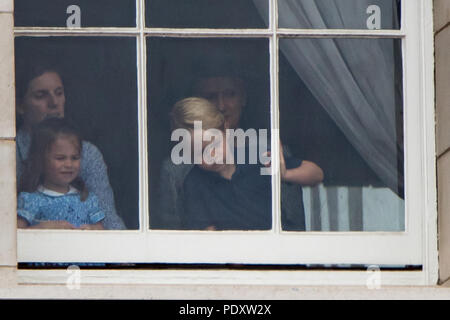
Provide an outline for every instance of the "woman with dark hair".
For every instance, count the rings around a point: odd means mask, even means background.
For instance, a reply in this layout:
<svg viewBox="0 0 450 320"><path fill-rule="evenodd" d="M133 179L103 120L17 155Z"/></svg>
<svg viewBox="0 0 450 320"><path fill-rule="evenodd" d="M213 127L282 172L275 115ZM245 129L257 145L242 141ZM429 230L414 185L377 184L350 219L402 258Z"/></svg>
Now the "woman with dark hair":
<svg viewBox="0 0 450 320"><path fill-rule="evenodd" d="M66 97L65 98L64 86L60 71L52 63L36 63L28 68L18 63L16 81L16 106L20 125L16 137L17 181L20 181L24 170L24 165L29 155L32 133L37 124L48 118L64 118ZM89 190L98 197L101 208L105 214L105 218L103 222L105 229L126 229L122 219L117 215L114 202L114 197L107 173L107 168L102 155L98 148L87 141L83 141L82 146L80 175Z"/></svg>

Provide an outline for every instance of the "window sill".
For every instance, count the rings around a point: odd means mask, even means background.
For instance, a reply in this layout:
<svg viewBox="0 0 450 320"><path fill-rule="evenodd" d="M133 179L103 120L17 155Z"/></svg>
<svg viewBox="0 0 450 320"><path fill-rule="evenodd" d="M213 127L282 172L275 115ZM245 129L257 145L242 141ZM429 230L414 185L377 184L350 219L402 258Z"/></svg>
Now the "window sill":
<svg viewBox="0 0 450 320"><path fill-rule="evenodd" d="M401 300L428 299L436 300L441 299L450 300L450 288L440 286L424 287L416 286L408 287L400 286L396 287L392 286L372 290L361 286L292 286L284 285L280 286L252 285L167 285L90 285L82 286L78 289L69 290L65 285L19 285L14 287L0 288L0 297L11 299L132 299L192 300L204 300L208 299L219 300L302 300L306 299L321 300L343 299L348 300L393 300L397 299Z"/></svg>
<svg viewBox="0 0 450 320"><path fill-rule="evenodd" d="M175 270L168 272L164 270L159 273L152 271L141 271L131 270L126 272L115 270L81 270L81 280L79 288L69 281L70 274L65 270L17 270L13 268L1 268L0 273L0 297L15 299L81 299L167 299L171 300L190 299L211 299L230 300L301 299L450 299L450 282L437 286L426 286L402 284L385 284L389 278L406 279L405 275L413 279L419 272L382 272L380 284L367 282L367 271L365 280L359 273L360 278L355 277L355 272L302 272L304 281L300 281L299 272L291 273L288 280L286 272L278 274L278 280L271 271L253 272L251 277L246 274L233 271L225 277L222 271L207 272L199 270L185 271ZM351 274L354 282L349 281Z"/></svg>

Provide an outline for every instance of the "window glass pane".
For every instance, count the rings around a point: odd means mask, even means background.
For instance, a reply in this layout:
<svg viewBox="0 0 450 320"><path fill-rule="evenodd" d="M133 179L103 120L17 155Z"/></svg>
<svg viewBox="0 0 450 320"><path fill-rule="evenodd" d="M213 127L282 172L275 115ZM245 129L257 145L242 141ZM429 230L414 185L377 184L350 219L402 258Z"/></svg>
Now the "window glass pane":
<svg viewBox="0 0 450 320"><path fill-rule="evenodd" d="M18 119L17 123L18 181L22 181L28 172L37 172L31 169L27 171L27 163L42 163L30 160L31 147L30 145L31 135L45 118L64 118L70 120L80 131L83 141L81 153L81 167L78 172L90 194L97 195L99 210L105 214L105 219L101 220L106 229L138 229L138 154L136 44L135 38L61 37L17 37L15 42L16 62L16 90ZM53 171L39 173L39 183L51 190L45 180ZM35 220L28 223L34 225L43 220L53 219L38 212ZM33 200L18 205L37 206L37 202ZM26 190L31 193L37 193L35 184ZM73 176L61 186L73 185ZM68 216L57 217L60 221L73 218L68 212ZM78 204L84 211L87 205L84 201ZM77 173L76 168L70 167L69 173ZM54 203L49 208L53 210Z"/></svg>
<svg viewBox="0 0 450 320"><path fill-rule="evenodd" d="M315 29L400 29L400 0L320 0L316 1L304 0L279 0L278 4L279 16L279 27L284 28Z"/></svg>
<svg viewBox="0 0 450 320"><path fill-rule="evenodd" d="M130 0L113 1L109 0L56 0L15 0L14 5L14 14L15 26L44 27L136 27L136 0Z"/></svg>
<svg viewBox="0 0 450 320"><path fill-rule="evenodd" d="M401 40L387 39L281 39L280 44L280 117L281 139L290 152L301 159L311 161L322 168L324 175L323 183L315 186L307 186L316 179L312 176L304 184L302 192L289 189L282 190L282 200L294 194L302 195L303 200L281 202L284 207L303 204L307 230L321 231L404 231L405 225L403 190L403 118Z"/></svg>
<svg viewBox="0 0 450 320"><path fill-rule="evenodd" d="M225 1L219 0L146 0L146 23L147 27L186 28L266 28L264 21L257 9L265 10L267 18L268 0L229 0Z"/></svg>
<svg viewBox="0 0 450 320"><path fill-rule="evenodd" d="M265 140L270 146L268 129L270 125L269 44L268 39L179 39L149 38L148 43L148 57L149 97L148 114L150 186L150 227L157 229L206 229L213 226L216 230L265 230L271 228L271 175L261 175L262 167L258 153L264 148L257 150L259 134L265 135ZM236 151L235 156L239 157L238 149L246 151L248 157L241 161L232 157L235 162L228 162L224 154L229 154L219 147L211 150L223 160L222 164L206 165L207 151L200 138L190 135L193 121L200 121L205 134L215 128L220 136L227 128L249 134L245 146L238 143L239 138L227 140L229 148ZM171 136L178 129L187 129L178 131L200 142L200 158L196 155L195 146L183 136L175 136L171 142ZM186 148L181 151L182 143L187 141ZM184 100L193 96L202 98ZM252 154L257 159L252 162Z"/></svg>

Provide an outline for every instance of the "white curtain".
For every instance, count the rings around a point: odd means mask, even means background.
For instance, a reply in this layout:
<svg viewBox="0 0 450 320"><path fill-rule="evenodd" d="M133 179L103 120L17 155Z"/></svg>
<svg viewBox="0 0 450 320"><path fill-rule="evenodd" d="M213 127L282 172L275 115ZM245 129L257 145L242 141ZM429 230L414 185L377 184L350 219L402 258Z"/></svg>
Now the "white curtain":
<svg viewBox="0 0 450 320"><path fill-rule="evenodd" d="M398 137L396 94L395 45L393 39L339 39L318 38L314 39L280 39L280 49L301 79L367 163L387 186L396 192L404 186L398 176L398 151L402 152L402 143ZM371 4L378 4L381 8L381 27L394 28L398 25L396 10L392 0L359 0L355 1L343 0L280 0L278 4L279 8L279 27L312 28L338 28L342 29L367 28L366 21L369 16L366 11ZM267 24L268 15L267 8L258 0L253 1Z"/></svg>

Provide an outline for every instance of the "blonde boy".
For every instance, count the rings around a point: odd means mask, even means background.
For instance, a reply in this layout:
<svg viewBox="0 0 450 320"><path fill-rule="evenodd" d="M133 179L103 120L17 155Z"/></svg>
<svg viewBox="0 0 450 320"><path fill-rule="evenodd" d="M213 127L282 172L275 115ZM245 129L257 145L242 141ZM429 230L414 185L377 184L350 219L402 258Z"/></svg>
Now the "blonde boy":
<svg viewBox="0 0 450 320"><path fill-rule="evenodd" d="M194 158L191 152L184 150L183 155L184 160L192 158L196 164L186 177L183 184L184 193L181 229L210 230L266 230L271 228L271 177L260 175L262 164L238 164L234 162L227 161L227 154L234 148L226 138L225 129L225 119L218 109L206 99L193 97L181 100L175 104L171 114L171 122L173 130L181 129L190 146L194 148ZM280 174L283 181L300 184L314 184L323 179L323 173L320 168L311 162L294 159L285 159L281 153L280 158ZM180 150L172 150L172 158ZM197 159L200 154L202 159Z"/></svg>

